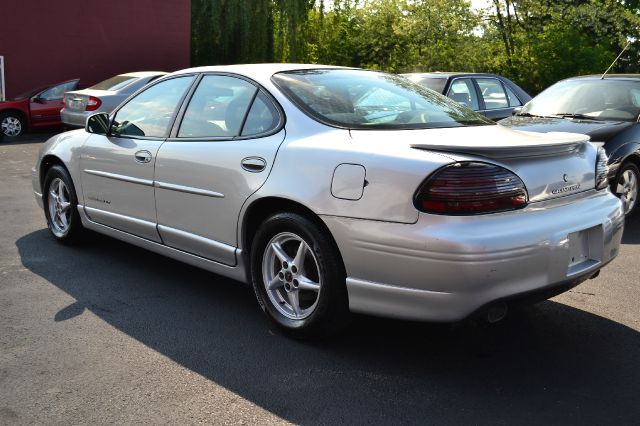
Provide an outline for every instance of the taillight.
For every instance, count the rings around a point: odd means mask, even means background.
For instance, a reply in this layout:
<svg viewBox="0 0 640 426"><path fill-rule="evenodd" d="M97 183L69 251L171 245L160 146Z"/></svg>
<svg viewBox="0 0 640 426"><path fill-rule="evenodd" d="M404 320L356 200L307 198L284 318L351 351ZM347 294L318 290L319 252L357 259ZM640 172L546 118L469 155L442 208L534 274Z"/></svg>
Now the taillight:
<svg viewBox="0 0 640 426"><path fill-rule="evenodd" d="M63 102L65 106L70 107L70 105L69 101L71 96L68 94L66 92L63 96Z"/></svg>
<svg viewBox="0 0 640 426"><path fill-rule="evenodd" d="M100 99L93 96L90 96L87 102L87 104L85 108L85 111L92 111L96 110L100 107L102 103Z"/></svg>
<svg viewBox="0 0 640 426"><path fill-rule="evenodd" d="M607 164L608 160L607 154L602 146L600 146L597 152L597 156L595 176L595 185L597 190L603 189L607 187L609 182L608 179L608 175L609 169Z"/></svg>
<svg viewBox="0 0 640 426"><path fill-rule="evenodd" d="M477 162L461 162L443 167L431 175L419 188L414 198L414 206L422 212L447 215L467 215L492 213L523 208L528 204L528 195L524 184L520 178L512 172L502 167L492 164Z"/></svg>

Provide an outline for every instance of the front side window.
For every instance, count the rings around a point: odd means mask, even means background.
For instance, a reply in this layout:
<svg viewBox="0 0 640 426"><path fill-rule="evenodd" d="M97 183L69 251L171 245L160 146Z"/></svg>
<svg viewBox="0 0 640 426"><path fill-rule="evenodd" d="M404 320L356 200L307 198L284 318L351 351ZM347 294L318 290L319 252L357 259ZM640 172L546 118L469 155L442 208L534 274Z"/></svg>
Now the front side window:
<svg viewBox="0 0 640 426"><path fill-rule="evenodd" d="M479 110L479 104L475 89L472 80L467 78L459 79L454 80L448 92L447 96L460 104L465 106L474 110Z"/></svg>
<svg viewBox="0 0 640 426"><path fill-rule="evenodd" d="M117 136L166 137L174 114L182 98L194 80L194 76L184 76L163 81L154 85L140 93L133 98L116 113L112 124L111 133Z"/></svg>
<svg viewBox="0 0 640 426"><path fill-rule="evenodd" d="M326 124L344 128L357 129L413 129L443 127L455 127L473 125L488 125L494 123L480 115L463 107L447 98L412 82L402 77L374 71L337 69L314 69L276 73L271 80L303 111L316 120Z"/></svg>
<svg viewBox="0 0 640 426"><path fill-rule="evenodd" d="M41 93L39 97L44 100L49 101L62 99L65 92L74 90L78 81L73 81L63 83L48 89Z"/></svg>
<svg viewBox="0 0 640 426"><path fill-rule="evenodd" d="M556 83L541 93L524 106L519 115L528 114L542 116L578 118L598 120L629 121L637 121L640 113L640 81L628 80L615 80L603 79L567 80Z"/></svg>
<svg viewBox="0 0 640 426"><path fill-rule="evenodd" d="M510 106L502 84L499 80L492 78L477 78L476 81L479 87L487 110L506 108Z"/></svg>

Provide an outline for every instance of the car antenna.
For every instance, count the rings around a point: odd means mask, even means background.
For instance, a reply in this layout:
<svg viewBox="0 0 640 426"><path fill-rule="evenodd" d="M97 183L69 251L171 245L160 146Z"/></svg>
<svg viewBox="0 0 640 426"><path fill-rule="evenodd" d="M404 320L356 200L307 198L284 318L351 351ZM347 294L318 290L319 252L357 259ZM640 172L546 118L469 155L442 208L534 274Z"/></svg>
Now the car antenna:
<svg viewBox="0 0 640 426"><path fill-rule="evenodd" d="M603 81L606 75L616 63L627 49L631 44L634 40L635 41L632 37L628 42L627 44L620 53L609 67L603 74L601 78Z"/></svg>

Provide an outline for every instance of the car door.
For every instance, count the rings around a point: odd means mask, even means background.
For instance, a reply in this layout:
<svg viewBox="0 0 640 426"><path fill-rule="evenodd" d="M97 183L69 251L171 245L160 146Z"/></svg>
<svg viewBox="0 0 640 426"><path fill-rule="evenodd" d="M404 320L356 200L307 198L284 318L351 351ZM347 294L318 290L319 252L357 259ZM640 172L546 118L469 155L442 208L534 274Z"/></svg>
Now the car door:
<svg viewBox="0 0 640 426"><path fill-rule="evenodd" d="M161 81L137 95L117 110L113 116L109 133L105 135L92 134L84 144L80 162L85 210L91 220L141 237L160 242L156 227L156 212L153 182L156 157L158 150L168 135L180 105L195 79L195 75L185 75Z"/></svg>
<svg viewBox="0 0 640 426"><path fill-rule="evenodd" d="M509 90L510 95L503 84L499 79L490 77L484 77L482 78L474 78L477 84L481 95L481 100L483 104L482 112L486 117L495 121L505 118L511 115L514 107L521 105L516 96Z"/></svg>
<svg viewBox="0 0 640 426"><path fill-rule="evenodd" d="M47 89L36 96L30 99L31 120L31 124L35 126L42 125L56 125L60 124L60 110L64 107L63 96L65 92L74 90L77 86L79 80L75 80L63 83Z"/></svg>
<svg viewBox="0 0 640 426"><path fill-rule="evenodd" d="M188 104L183 107L184 113L180 123L175 126L172 136L162 145L157 156L155 176L158 230L165 244L231 266L236 265L237 225L240 210L246 199L264 183L272 166L279 146L284 138L283 115L274 100L254 83L238 76L210 74L203 76Z"/></svg>

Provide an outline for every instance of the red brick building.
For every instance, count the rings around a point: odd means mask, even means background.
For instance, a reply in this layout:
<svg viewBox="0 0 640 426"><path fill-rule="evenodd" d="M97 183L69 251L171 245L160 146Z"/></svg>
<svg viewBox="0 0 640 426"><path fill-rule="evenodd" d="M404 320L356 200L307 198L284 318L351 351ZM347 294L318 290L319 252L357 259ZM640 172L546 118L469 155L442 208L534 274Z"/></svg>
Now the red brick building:
<svg viewBox="0 0 640 426"><path fill-rule="evenodd" d="M150 70L173 71L188 67L190 62L191 0L55 0L5 0L0 3L0 56L4 56L6 94L7 99L30 89L79 77L84 82L94 83L123 72Z"/></svg>

